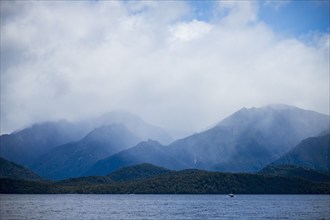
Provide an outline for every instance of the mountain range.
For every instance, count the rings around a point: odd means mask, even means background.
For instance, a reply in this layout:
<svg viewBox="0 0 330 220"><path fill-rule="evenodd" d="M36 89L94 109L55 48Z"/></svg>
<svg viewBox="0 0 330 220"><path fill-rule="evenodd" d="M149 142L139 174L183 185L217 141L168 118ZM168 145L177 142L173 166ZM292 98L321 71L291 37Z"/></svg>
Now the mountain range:
<svg viewBox="0 0 330 220"><path fill-rule="evenodd" d="M87 169L98 161L118 152L119 152L135 145L141 141L141 140L129 131L126 127L121 124L111 124L113 125L103 126L92 131L79 141L65 144L54 148L36 160L37 162L28 167L33 170L45 178L52 179L62 179L81 176Z"/></svg>
<svg viewBox="0 0 330 220"><path fill-rule="evenodd" d="M8 135L1 135L1 156L16 163L24 165L44 178L58 180L76 177L106 175L123 167L146 163L152 164L173 170L192 169L227 172L242 172L255 173L270 165L278 164L304 166L312 164L309 168L317 170L329 171L328 154L324 153L329 151L329 138L323 140L319 134L325 135L329 133L329 116L315 112L285 105L270 105L265 107L255 108L242 108L209 129L172 142L169 136L161 129L143 122L139 117L125 112L114 112L96 118L74 123L64 121L39 124ZM312 141L316 138L321 141Z"/></svg>
<svg viewBox="0 0 330 220"><path fill-rule="evenodd" d="M19 131L16 131L10 134L5 134L0 136L0 140L1 146L0 156L1 156L7 159L23 165L27 165L34 162L39 156L60 145L77 140L83 137L87 133L86 128L78 126L64 120L56 122L47 122L39 124L32 125L32 126Z"/></svg>
<svg viewBox="0 0 330 220"><path fill-rule="evenodd" d="M150 125L137 116L123 111L114 111L101 116L75 122L70 122L63 120L56 122L47 122L33 125L24 129L16 131L10 134L5 134L0 136L0 156L15 162L29 167L39 161L40 157L48 153L56 147L73 142L78 142L95 129L105 126L115 124L122 124L132 133L141 140L147 140L150 138L157 140L165 144L172 141L171 137L163 130L155 126Z"/></svg>
<svg viewBox="0 0 330 220"><path fill-rule="evenodd" d="M290 106L280 105L273 105L261 108L241 109L219 123L214 127L207 130L176 141L166 146L162 146L155 141L143 142L132 148L125 150L100 161L95 164L86 174L89 175L104 175L121 167L147 162L172 169L196 168L216 171L231 172L256 172L277 159L289 151L302 140L309 137L314 136L328 129L329 123L329 116L310 111L305 110Z"/></svg>

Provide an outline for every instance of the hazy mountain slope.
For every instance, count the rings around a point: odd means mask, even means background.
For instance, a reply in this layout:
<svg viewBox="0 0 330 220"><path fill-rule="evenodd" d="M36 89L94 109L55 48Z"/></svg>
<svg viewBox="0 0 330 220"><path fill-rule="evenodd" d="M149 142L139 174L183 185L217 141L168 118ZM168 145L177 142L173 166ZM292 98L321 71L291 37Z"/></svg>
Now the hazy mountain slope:
<svg viewBox="0 0 330 220"><path fill-rule="evenodd" d="M167 147L170 153L190 167L209 169L220 171L241 172L254 172L259 170L288 151L303 139L319 133L324 130L329 126L329 116L310 111L300 109L295 107L279 105L273 105L260 108L242 109L225 119L216 126L204 132L176 141Z"/></svg>
<svg viewBox="0 0 330 220"><path fill-rule="evenodd" d="M305 167L323 172L330 173L330 133L322 136L308 138L299 143L298 145L286 154L281 157L277 160L272 163L271 162L271 166L282 165L296 165Z"/></svg>
<svg viewBox="0 0 330 220"><path fill-rule="evenodd" d="M256 172L289 151L303 139L318 134L329 127L329 116L295 107L283 105L271 105L266 107L258 108L242 109L233 114L212 128L203 132L178 140L167 146L149 145L147 148L143 145L120 153L100 162L94 166L92 174L104 175L112 170L122 167L138 163L151 163L171 169L195 168L220 171L237 172ZM171 158L172 163L168 163L164 158Z"/></svg>
<svg viewBox="0 0 330 220"><path fill-rule="evenodd" d="M171 169L178 169L184 167L182 163L170 155L163 146L156 141L149 140L149 141L142 142L137 145L136 146L113 155L103 160L99 161L91 167L89 171L84 174L87 175L106 175L113 171L123 167L144 163L149 163L165 167Z"/></svg>
<svg viewBox="0 0 330 220"><path fill-rule="evenodd" d="M54 179L62 179L81 176L88 168L99 160L107 157L137 144L137 143L141 141L124 126L119 124L112 124L114 125L105 126L98 128L91 132L80 141L66 144L55 148L39 158L37 163L33 164L30 168L45 178Z"/></svg>
<svg viewBox="0 0 330 220"><path fill-rule="evenodd" d="M14 132L10 134L5 134L0 136L0 156L20 164L26 165L30 165L36 162L35 160L41 155L47 152L53 148L68 143L78 141L90 132L95 129L102 126L114 124L123 124L135 135L142 140L147 140L150 138L157 140L163 143L168 143L172 141L171 137L161 129L146 123L136 115L120 111L113 111L102 116L75 122L68 122L64 120L57 122L49 122L33 125L20 131Z"/></svg>
<svg viewBox="0 0 330 220"><path fill-rule="evenodd" d="M166 144L171 143L172 139L165 131L158 127L149 124L144 121L136 115L123 111L113 111L102 115L102 116L87 120L82 123L86 126L95 127L93 128L99 127L103 125L117 124L121 124L125 125L128 130L129 130L142 140L147 141L145 140L151 139L156 140L162 144Z"/></svg>
<svg viewBox="0 0 330 220"><path fill-rule="evenodd" d="M6 160L1 157L0 158L0 177L14 178L19 179L32 179L37 180L42 178L30 170L24 167L7 160Z"/></svg>
<svg viewBox="0 0 330 220"><path fill-rule="evenodd" d="M62 144L78 140L88 133L84 128L65 121L61 121L57 122L50 122L39 124L34 125L30 127L14 133L10 134L0 135L0 148L1 156L7 159L15 162L20 164L27 165L32 162L42 154L55 147Z"/></svg>

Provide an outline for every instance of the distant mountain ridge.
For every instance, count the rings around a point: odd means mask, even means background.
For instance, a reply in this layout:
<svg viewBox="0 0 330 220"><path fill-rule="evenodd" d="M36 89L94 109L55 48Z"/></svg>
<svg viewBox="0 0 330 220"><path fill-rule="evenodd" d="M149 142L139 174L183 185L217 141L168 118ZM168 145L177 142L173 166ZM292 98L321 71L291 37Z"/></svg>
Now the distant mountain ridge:
<svg viewBox="0 0 330 220"><path fill-rule="evenodd" d="M102 175L122 167L142 163L150 163L172 169L194 168L228 172L256 172L268 164L277 159L296 145L303 139L318 134L329 127L329 116L315 112L301 109L296 107L281 105L269 106L259 108L241 109L222 121L214 127L201 133L198 133L176 141L167 146L161 146L158 144L142 144L114 155L95 164L88 173L90 175Z"/></svg>
<svg viewBox="0 0 330 220"><path fill-rule="evenodd" d="M136 115L129 113L125 111L112 111L112 112L104 114L101 116L94 119L90 119L83 122L83 123L88 125L94 128L97 128L104 125L119 124L123 125L131 132L143 141L147 141L149 139L157 140L159 142L163 144L169 144L173 139L162 129L156 126L151 125L142 120L141 118Z"/></svg>
<svg viewBox="0 0 330 220"><path fill-rule="evenodd" d="M140 143L132 148L122 151L109 157L99 161L92 166L84 175L88 176L95 175L106 175L120 168L139 164L144 163L156 164L157 165L161 164L161 166L170 169L174 169L183 168L184 164L179 161L172 155L168 153L165 147L158 142L153 140L149 140Z"/></svg>
<svg viewBox="0 0 330 220"><path fill-rule="evenodd" d="M113 124L108 126L103 126L94 130L88 134L78 142L74 142L59 146L53 149L39 158L36 163L30 166L32 170L33 170L45 178L52 179L63 179L81 176L89 167L98 161L115 153L119 152L135 145L142 141L133 134L122 124Z"/></svg>
<svg viewBox="0 0 330 220"><path fill-rule="evenodd" d="M192 169L200 169L212 171L231 172L256 172L278 159L288 152L302 140L320 134L325 131L329 130L329 116L315 112L285 105L271 105L259 108L243 108L228 117L209 129L175 141L167 145L164 145L147 137L154 137L166 142L168 136L162 130L143 122L140 118L125 112L113 112L100 117L75 123L61 122L36 125L18 132L1 136L1 153L6 159L13 158L13 162L27 166L43 177L57 180L85 176L106 175L123 167L145 163L153 164L173 170ZM324 146L319 149L325 154L324 149L329 146L329 142L323 141ZM316 165L324 162L316 160Z"/></svg>
<svg viewBox="0 0 330 220"><path fill-rule="evenodd" d="M269 166L274 167L281 165L292 165L304 167L318 171L328 173L330 176L330 133L320 136L315 137L311 137L303 140L300 143L287 153L282 156L278 159L271 163Z"/></svg>
<svg viewBox="0 0 330 220"><path fill-rule="evenodd" d="M88 132L83 128L75 125L69 122L64 120L56 122L47 122L39 124L34 125L25 129L10 134L0 135L0 156L20 164L27 165L32 162L41 155L56 146L76 140L81 138Z"/></svg>
<svg viewBox="0 0 330 220"><path fill-rule="evenodd" d="M95 129L103 126L115 124L121 124L128 128L127 129L141 140L146 140L150 138L161 141L164 143L169 143L172 139L167 133L158 127L147 124L137 116L127 112L115 111L102 115L102 116L77 122L70 122L63 120L56 122L47 122L33 125L30 127L8 134L0 135L0 156L17 163L27 166L35 164L40 156L61 145L81 140L82 138Z"/></svg>

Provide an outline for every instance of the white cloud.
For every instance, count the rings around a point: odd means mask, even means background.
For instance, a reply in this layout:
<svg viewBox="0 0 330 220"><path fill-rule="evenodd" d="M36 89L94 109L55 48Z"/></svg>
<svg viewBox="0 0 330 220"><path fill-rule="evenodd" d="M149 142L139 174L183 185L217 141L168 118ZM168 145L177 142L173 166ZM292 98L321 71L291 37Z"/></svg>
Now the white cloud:
<svg viewBox="0 0 330 220"><path fill-rule="evenodd" d="M225 0L221 1L218 1L218 5L217 6L219 14L223 19L224 17L224 21L229 24L229 25L238 27L238 26L247 24L253 22L257 21L257 16L258 6L257 2L251 1L230 1Z"/></svg>
<svg viewBox="0 0 330 220"><path fill-rule="evenodd" d="M212 26L208 23L196 20L192 20L194 21L176 24L170 27L170 31L173 36L174 40L177 39L185 41L194 40L192 39L197 39L208 33L212 28Z"/></svg>
<svg viewBox="0 0 330 220"><path fill-rule="evenodd" d="M8 132L37 121L54 120L62 118L77 119L98 114L115 109L122 109L136 113L149 122L171 130L191 132L202 129L242 107L258 106L270 103L286 103L327 113L329 109L329 39L323 35L315 36L317 44L308 45L297 39L282 39L262 22L258 20L257 13L258 4L246 2L222 2L219 10L227 10L221 17L210 22L186 19L190 16L190 7L184 2L159 2L147 1L122 3L118 1L82 2L5 2L1 6L1 133Z"/></svg>

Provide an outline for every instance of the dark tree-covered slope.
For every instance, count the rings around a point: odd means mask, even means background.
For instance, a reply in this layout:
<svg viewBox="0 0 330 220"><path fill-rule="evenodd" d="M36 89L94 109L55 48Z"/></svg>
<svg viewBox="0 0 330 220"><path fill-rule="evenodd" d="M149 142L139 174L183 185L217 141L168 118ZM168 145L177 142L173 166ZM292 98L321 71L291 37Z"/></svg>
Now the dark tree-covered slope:
<svg viewBox="0 0 330 220"><path fill-rule="evenodd" d="M112 180L117 182L134 180L143 179L144 179L167 173L172 172L171 170L161 167L150 164L144 163L142 164L138 164L138 165L120 168L120 169L113 172L108 175Z"/></svg>
<svg viewBox="0 0 330 220"><path fill-rule="evenodd" d="M294 165L285 165L280 164L276 165L271 165L267 166L260 171L258 172L261 174L274 175L278 176L295 177L301 178L312 181L325 182L330 182L330 174L322 172L306 167Z"/></svg>
<svg viewBox="0 0 330 220"><path fill-rule="evenodd" d="M114 194L119 193L130 194L134 193L139 194L225 194L229 193L242 194L277 194L281 193L290 194L330 193L330 183L317 182L313 182L297 178L290 178L286 177L252 174L239 174L212 172L197 170L184 170L182 171L174 171L154 176L144 179L134 179L127 181L113 182L105 177L91 177L75 179L57 182L47 182L20 180L4 178L0 179L0 193L110 193Z"/></svg>

